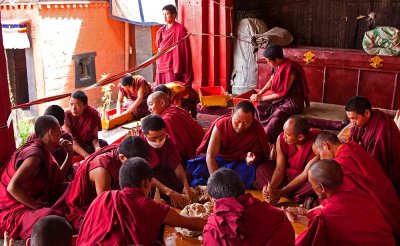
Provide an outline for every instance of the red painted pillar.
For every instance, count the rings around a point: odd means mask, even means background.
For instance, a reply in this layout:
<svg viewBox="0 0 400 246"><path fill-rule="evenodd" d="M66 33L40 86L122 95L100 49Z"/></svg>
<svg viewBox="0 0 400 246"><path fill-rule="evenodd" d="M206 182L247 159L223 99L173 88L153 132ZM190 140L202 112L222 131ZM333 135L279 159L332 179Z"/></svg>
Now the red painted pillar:
<svg viewBox="0 0 400 246"><path fill-rule="evenodd" d="M7 71L5 54L4 50L2 33L1 26L1 21L0 24L0 151L0 167L5 164L5 163L15 149L15 143L12 125L7 129L7 120L9 115L11 111L11 106L9 94L9 90L7 78Z"/></svg>
<svg viewBox="0 0 400 246"><path fill-rule="evenodd" d="M188 31L193 34L190 38L191 49L192 53L192 63L194 74L194 80L193 87L220 85L230 91L230 78L232 62L232 46L233 40L230 36L233 31L233 0L217 0L213 1L205 0L178 0L178 21L184 25Z"/></svg>

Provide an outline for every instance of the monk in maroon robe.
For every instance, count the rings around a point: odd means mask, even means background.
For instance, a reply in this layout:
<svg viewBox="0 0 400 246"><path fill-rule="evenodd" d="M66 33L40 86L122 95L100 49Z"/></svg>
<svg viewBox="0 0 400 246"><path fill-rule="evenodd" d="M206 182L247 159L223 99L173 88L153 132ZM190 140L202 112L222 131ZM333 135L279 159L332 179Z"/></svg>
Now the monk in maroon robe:
<svg viewBox="0 0 400 246"><path fill-rule="evenodd" d="M261 102L256 106L258 119L264 127L270 143L274 143L281 132L281 130L286 120L291 116L303 112L305 103L308 108L309 106L309 102L308 97L309 91L303 68L296 62L284 57L282 48L272 43L271 45L267 46L263 54L269 65L276 69L275 73L272 75L270 79L258 94L254 94L251 96L251 100ZM268 91L267 95L263 95Z"/></svg>
<svg viewBox="0 0 400 246"><path fill-rule="evenodd" d="M70 109L65 112L65 124L63 127L64 130L69 133L73 135L73 148L75 152L85 158L86 158L92 153L100 149L100 148L108 145L106 141L98 138L98 131L102 130L101 122L101 118L99 112L93 107L88 105L88 99L86 94L82 91L76 91L71 94L70 102Z"/></svg>
<svg viewBox="0 0 400 246"><path fill-rule="evenodd" d="M333 159L338 162L343 171L344 175L343 184L340 190L347 191L360 192L368 195L372 198L386 220L393 229L396 234L400 236L400 201L392 184L377 161L372 158L362 147L354 142L344 143L340 142L336 135L328 132L321 132L315 140L313 148L315 152L322 159Z"/></svg>
<svg viewBox="0 0 400 246"><path fill-rule="evenodd" d="M341 168L338 163L332 160L323 160L317 162L310 168L308 176L311 185L322 201L321 205L308 212L307 217L296 215L289 211L287 215L292 222L297 222L309 225L307 230L298 236L295 244L300 246L319 245L395 245L395 241L390 226L384 219L374 201L367 194L340 191L343 181L343 173Z"/></svg>
<svg viewBox="0 0 400 246"><path fill-rule="evenodd" d="M118 174L121 167L128 158L137 157L137 156L149 159L149 153L144 141L138 137L128 137L123 140L119 146L114 145L110 145L103 148L89 156L79 167L76 173L75 179L72 181L71 188L66 197L66 218L73 226L76 231L78 231L88 208L94 199L103 192L113 189L119 189L119 185Z"/></svg>
<svg viewBox="0 0 400 246"><path fill-rule="evenodd" d="M148 196L152 186L152 170L148 163L142 158L136 157L128 160L119 173L119 181L121 190L116 190L104 192L95 199L87 212L77 239L77 245L142 245L147 246L156 245L157 237L162 224L187 228L192 230L201 231L206 223L205 219L193 217L192 218L179 215L175 210L164 204L153 201Z"/></svg>
<svg viewBox="0 0 400 246"><path fill-rule="evenodd" d="M247 190L252 188L256 173L260 166L270 164L267 163L269 152L269 147L267 141L267 137L260 123L254 119L255 108L251 102L247 101L242 101L236 105L233 115L224 115L212 123L206 133L202 142L198 148L197 153L200 157L188 161L188 165L186 171L192 175L191 186L204 185L211 174L222 167L234 170L238 173Z"/></svg>
<svg viewBox="0 0 400 246"><path fill-rule="evenodd" d="M151 91L151 87L144 77L138 75L132 76L129 72L121 79L118 85L118 96L116 108L117 112L115 116L132 113L135 119L139 119L149 114L147 106L147 98ZM124 98L129 99L123 103Z"/></svg>
<svg viewBox="0 0 400 246"><path fill-rule="evenodd" d="M308 207L312 207L318 204L312 188L307 180L307 172L311 165L318 159L313 152L312 147L314 141L320 130L310 129L307 121L304 117L296 115L289 118L286 122L283 128L284 132L278 137L276 145L277 151L276 167L274 169L269 166L265 166L258 172L257 181L259 186L264 185L263 194L265 199L274 205L279 200L281 196L287 197L297 203L303 203Z"/></svg>
<svg viewBox="0 0 400 246"><path fill-rule="evenodd" d="M176 47L173 50L166 53L159 57L156 62L156 84L163 84L174 81L182 81L185 86L190 86L193 79L191 61L191 55L189 39L185 39ZM187 35L185 27L176 21L177 11L174 5L166 5L163 9L163 13L166 23L166 24L159 29L156 34L156 45L159 51L164 49L174 44Z"/></svg>
<svg viewBox="0 0 400 246"><path fill-rule="evenodd" d="M46 115L38 118L35 123L35 131L38 136L34 141L27 143L15 151L12 156L5 165L3 165L0 171L0 232L2 236L6 230L10 237L15 239L20 238L24 240L30 236L34 224L41 218L51 214L63 216L64 212L64 202L66 193L69 188L69 184L65 183L65 177L72 160L72 143L65 140L60 141L61 129L56 118L52 116ZM67 157L63 164L60 168L50 152L62 145L67 153Z"/></svg>
<svg viewBox="0 0 400 246"><path fill-rule="evenodd" d="M182 165L178 150L173 140L166 134L166 125L163 119L157 115L147 115L142 121L142 128L143 134L140 135L147 143L147 147L149 148L151 157L150 164L153 169L154 177L152 181L153 187L158 188L161 193L161 197L168 203L176 207L182 208L188 204L189 204L192 193L186 177L185 171Z"/></svg>
<svg viewBox="0 0 400 246"><path fill-rule="evenodd" d="M350 99L345 106L346 113L350 121L355 127L352 127L350 136L350 140L360 144L382 167L382 168L393 184L399 195L400 193L400 132L393 120L390 116L379 110L372 110L372 107L368 99L358 96Z"/></svg>
<svg viewBox="0 0 400 246"><path fill-rule="evenodd" d="M187 160L192 159L196 156L196 150L202 141L205 132L201 126L192 118L188 112L181 108L171 105L169 97L162 92L158 91L151 94L147 100L149 109L152 114L160 115L163 119L166 125L166 129L167 133L175 143L183 163L186 167Z"/></svg>
<svg viewBox="0 0 400 246"><path fill-rule="evenodd" d="M289 221L285 216L285 212L255 198L250 194L245 194L245 189L238 176L234 171L222 168L212 174L207 185L209 196L214 199L214 208L203 231L204 245L222 245L226 246L239 245L294 245L295 236L293 228Z"/></svg>
<svg viewBox="0 0 400 246"><path fill-rule="evenodd" d="M60 106L56 105L51 105L45 110L44 115L50 115L55 117L58 121L61 127L64 125L65 113L63 109ZM52 151L52 156L56 159L57 163L61 166L67 156L67 154L61 146L60 147ZM63 139L67 140L72 143L73 139L71 134L63 130L62 131L61 139ZM28 142L32 141L37 138L37 134L34 132L28 137L27 142ZM70 166L70 170L71 172L71 168Z"/></svg>

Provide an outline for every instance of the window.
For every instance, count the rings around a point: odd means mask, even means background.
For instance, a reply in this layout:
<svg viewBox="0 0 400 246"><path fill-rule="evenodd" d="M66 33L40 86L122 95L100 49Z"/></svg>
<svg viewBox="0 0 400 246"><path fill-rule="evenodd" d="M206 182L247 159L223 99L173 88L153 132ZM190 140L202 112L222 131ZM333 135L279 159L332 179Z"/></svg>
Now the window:
<svg viewBox="0 0 400 246"><path fill-rule="evenodd" d="M85 53L77 55L73 55L72 59L74 60L75 64L75 88L77 88L86 87L96 83L96 79L95 60L96 52L88 52L90 53Z"/></svg>

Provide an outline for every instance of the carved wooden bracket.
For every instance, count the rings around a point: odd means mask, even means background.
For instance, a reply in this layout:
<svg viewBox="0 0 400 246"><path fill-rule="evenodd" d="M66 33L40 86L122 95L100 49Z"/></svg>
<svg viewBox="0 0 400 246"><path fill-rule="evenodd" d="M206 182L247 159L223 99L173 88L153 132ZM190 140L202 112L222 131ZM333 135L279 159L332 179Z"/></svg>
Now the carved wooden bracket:
<svg viewBox="0 0 400 246"><path fill-rule="evenodd" d="M306 62L306 64L308 64L316 61L312 58L315 57L315 54L310 51L309 51L305 53L304 56L305 58L302 60Z"/></svg>
<svg viewBox="0 0 400 246"><path fill-rule="evenodd" d="M379 68L383 66L381 63L383 62L383 59L378 56L376 56L372 58L368 61L372 62L370 64L371 67L375 68Z"/></svg>

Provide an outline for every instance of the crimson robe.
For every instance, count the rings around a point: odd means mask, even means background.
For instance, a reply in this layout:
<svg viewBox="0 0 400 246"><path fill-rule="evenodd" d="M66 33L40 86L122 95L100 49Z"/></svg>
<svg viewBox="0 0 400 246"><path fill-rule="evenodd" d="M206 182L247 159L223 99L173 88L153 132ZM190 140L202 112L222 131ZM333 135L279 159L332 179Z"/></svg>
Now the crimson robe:
<svg viewBox="0 0 400 246"><path fill-rule="evenodd" d="M301 113L304 109L304 103L309 108L309 102L308 97L309 91L306 78L305 79L304 71L300 64L288 58L285 58L284 62L279 66L273 77L271 88L272 93L278 94L281 98L271 101L261 101L256 106L258 120L260 121L264 128L270 143L274 143L281 132L284 124L290 116ZM290 88L289 85L289 77L292 72L296 76Z"/></svg>
<svg viewBox="0 0 400 246"><path fill-rule="evenodd" d="M400 191L400 134L399 130L391 117L379 110L372 110L370 118L366 126L362 128L356 127L352 127L350 136L350 140L360 144L382 167L384 171L398 191Z"/></svg>
<svg viewBox="0 0 400 246"><path fill-rule="evenodd" d="M382 216L374 201L367 195L359 193L343 192L338 192L322 202L322 208L316 208L310 211L307 216L309 219L307 231L305 231L296 238L296 246L307 246L311 245L315 246L342 245L396 245L392 234L392 230L389 225Z"/></svg>
<svg viewBox="0 0 400 246"><path fill-rule="evenodd" d="M170 106L165 109L161 116L164 120L166 124L166 130L168 134L174 142L182 159L185 163L183 164L186 165L186 161L195 157L196 153L196 150L202 141L204 134L204 130L197 122L192 119L188 112L183 109L179 107L174 106Z"/></svg>
<svg viewBox="0 0 400 246"><path fill-rule="evenodd" d="M95 199L88 210L79 233L76 245L139 245L150 246L155 244L158 232L163 221L170 209L167 205L155 202L151 199L143 195L143 193L139 188L127 187L120 191L115 190L103 192Z"/></svg>
<svg viewBox="0 0 400 246"><path fill-rule="evenodd" d="M52 152L53 157L54 157L61 168L61 164L62 165L66 158L67 154L61 146L59 147L53 151ZM62 129L62 133L61 138L70 141L72 144L73 139L71 134L63 130ZM37 138L38 138L35 132L34 132L28 137L27 142L33 141Z"/></svg>
<svg viewBox="0 0 400 246"><path fill-rule="evenodd" d="M72 182L70 191L68 193L66 199L66 218L73 226L75 230L79 230L82 221L88 208L92 202L97 196L95 185L89 178L89 172L96 168L101 167L107 170L111 177L111 189L119 189L119 171L122 165L122 164L118 157L118 145L109 145L90 155L79 167L76 172L76 176Z"/></svg>
<svg viewBox="0 0 400 246"><path fill-rule="evenodd" d="M159 57L156 61L156 83L157 85L175 81L182 81L186 86L190 86L193 79L193 75L191 63L191 55L189 39L187 38L180 43L177 47ZM156 45L158 48L158 50L162 50L174 44L184 37L186 36L187 32L185 27L179 23L175 22L175 24L168 28L167 25L162 26L156 33Z"/></svg>
<svg viewBox="0 0 400 246"><path fill-rule="evenodd" d="M147 104L147 97L151 94L152 90L151 87L147 81L141 76L134 76L134 79L132 85L133 92L131 91L128 93L124 90L121 84L118 84L118 90L122 93L124 97L128 99L126 102L124 102L122 106L125 110L131 106L135 101L138 97L138 93L139 89L142 85L145 85L145 96L141 104L137 107L135 111L133 112L132 113L135 119L139 119L149 114L150 114Z"/></svg>
<svg viewBox="0 0 400 246"><path fill-rule="evenodd" d="M65 179L62 177L60 169L51 153L47 151L41 139L37 139L27 143L15 151L6 164L2 166L1 171L0 194L0 232L2 236L6 230L10 237L16 239L20 238L24 240L30 237L33 225L40 219L49 215L55 215L64 216L64 207L65 195L69 188L69 183L64 183ZM43 208L34 210L18 201L7 191L7 187L12 178L22 163L28 158L33 156L40 157L41 161L38 174L29 178L22 183L22 188L32 197L48 206Z"/></svg>
<svg viewBox="0 0 400 246"><path fill-rule="evenodd" d="M349 142L341 145L337 151L335 159L340 165L344 173L344 184L341 189L345 191L353 190L351 191L360 190L366 194L370 195L386 220L397 234L400 236L400 201L392 184L383 171L378 162L373 159L362 147L354 142Z"/></svg>
<svg viewBox="0 0 400 246"><path fill-rule="evenodd" d="M310 129L310 132L305 141L303 145L300 149L296 150L295 145L291 144L292 145L287 144L283 137L283 133L280 134L278 139L279 139L280 146L286 160L285 177L280 186L282 187L289 183L300 174L303 172L305 167L310 160L315 157L312 147L314 141L320 131L316 129ZM289 193L284 196L286 196L295 202L302 203L307 196L316 196L309 182L306 181L294 190ZM258 188L261 188L269 182L271 181L273 175L274 169L269 166L263 166L258 173L259 174L257 177Z"/></svg>
<svg viewBox="0 0 400 246"><path fill-rule="evenodd" d="M223 198L216 200L213 212L209 218L203 232L204 245L222 245L226 246L241 245L294 245L295 239L294 229L283 211L274 207L265 201L261 201L255 198L250 194L245 194L239 197L235 197Z"/></svg>
<svg viewBox="0 0 400 246"><path fill-rule="evenodd" d="M94 129L97 128L99 132L102 130L101 119L99 112L92 106L88 105L85 111L82 116L78 117L79 116L73 116L70 110L65 111L65 125L71 129L73 138L83 148L89 153L93 153L95 150L93 146L92 142L96 136L94 134ZM101 147L107 146L107 142L101 139L99 139L100 148Z"/></svg>

